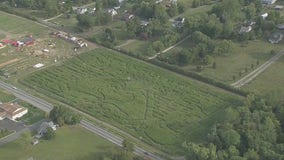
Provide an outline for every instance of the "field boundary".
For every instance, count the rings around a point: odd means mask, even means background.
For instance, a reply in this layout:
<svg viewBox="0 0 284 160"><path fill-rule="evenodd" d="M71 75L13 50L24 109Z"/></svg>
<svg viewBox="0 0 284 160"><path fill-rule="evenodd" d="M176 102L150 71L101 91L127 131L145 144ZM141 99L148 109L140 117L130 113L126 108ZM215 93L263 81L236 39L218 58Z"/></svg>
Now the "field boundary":
<svg viewBox="0 0 284 160"><path fill-rule="evenodd" d="M10 60L9 60L0 64L0 67L4 67L5 66L16 62L22 59L15 58Z"/></svg>

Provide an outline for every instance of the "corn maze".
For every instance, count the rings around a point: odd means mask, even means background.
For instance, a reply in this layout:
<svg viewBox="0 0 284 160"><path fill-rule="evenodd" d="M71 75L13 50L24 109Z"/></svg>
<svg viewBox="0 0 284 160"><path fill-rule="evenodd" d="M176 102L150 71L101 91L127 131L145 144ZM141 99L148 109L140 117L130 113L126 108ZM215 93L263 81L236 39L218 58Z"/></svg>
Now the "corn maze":
<svg viewBox="0 0 284 160"><path fill-rule="evenodd" d="M196 141L200 141L204 140L211 127L214 122L223 120L218 115L222 114L223 109L229 106L235 106L240 104L240 99L229 94L191 80L156 67L129 58L112 51L97 49L96 50L80 55L66 62L60 66L56 66L36 72L22 79L20 82L37 90L51 96L91 115L125 130L137 137L166 151L176 153L180 151L181 143L186 140Z"/></svg>

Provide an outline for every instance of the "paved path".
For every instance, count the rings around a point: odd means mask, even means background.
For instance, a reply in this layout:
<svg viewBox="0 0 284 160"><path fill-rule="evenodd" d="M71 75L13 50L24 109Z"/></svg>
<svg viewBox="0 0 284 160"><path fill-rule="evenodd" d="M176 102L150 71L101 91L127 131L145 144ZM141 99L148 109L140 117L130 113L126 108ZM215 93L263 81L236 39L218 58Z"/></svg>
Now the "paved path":
<svg viewBox="0 0 284 160"><path fill-rule="evenodd" d="M7 136L7 137L0 139L0 146L13 141L20 137L22 133L23 133L27 131L34 131L38 129L40 125L43 121L47 121L46 120L47 119L42 120L30 126L26 126L18 130L14 133L10 135Z"/></svg>
<svg viewBox="0 0 284 160"><path fill-rule="evenodd" d="M189 35L187 36L177 43L167 48L161 52L156 53L154 56L150 57L148 57L149 60L154 59L159 55L162 53L165 53L174 48L182 43L191 36Z"/></svg>
<svg viewBox="0 0 284 160"><path fill-rule="evenodd" d="M58 18L63 15L62 13L58 15L48 19L42 20L45 21L50 21L55 19Z"/></svg>
<svg viewBox="0 0 284 160"><path fill-rule="evenodd" d="M282 50L266 62L247 75L236 82L232 83L231 86L238 88L240 88L246 84L250 82L254 79L260 74L264 71L270 66L278 60L278 59L284 55L284 50Z"/></svg>

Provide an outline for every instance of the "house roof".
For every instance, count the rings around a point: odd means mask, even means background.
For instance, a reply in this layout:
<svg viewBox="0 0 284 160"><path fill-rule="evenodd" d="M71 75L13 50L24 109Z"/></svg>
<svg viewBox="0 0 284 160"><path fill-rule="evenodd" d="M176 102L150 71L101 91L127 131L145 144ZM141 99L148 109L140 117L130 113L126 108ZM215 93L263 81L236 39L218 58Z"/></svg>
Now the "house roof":
<svg viewBox="0 0 284 160"><path fill-rule="evenodd" d="M5 113L10 115L13 116L26 110L28 109L24 108L17 104L11 103L5 103L0 105L0 109L5 112Z"/></svg>

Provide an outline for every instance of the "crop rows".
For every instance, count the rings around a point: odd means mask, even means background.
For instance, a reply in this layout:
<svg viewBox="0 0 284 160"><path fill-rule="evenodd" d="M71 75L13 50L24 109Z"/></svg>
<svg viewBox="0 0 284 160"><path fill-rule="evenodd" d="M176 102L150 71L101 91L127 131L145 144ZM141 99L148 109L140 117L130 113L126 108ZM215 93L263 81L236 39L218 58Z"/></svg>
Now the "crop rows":
<svg viewBox="0 0 284 160"><path fill-rule="evenodd" d="M184 136L186 131L195 132L199 132L196 126L201 121L205 120L214 113L228 106L233 105L230 100L235 99L225 93L201 84L197 83L163 70L128 58L113 52L98 49L84 54L65 62L62 66L55 66L35 73L21 80L21 82L37 89L43 90L49 93L53 93L54 97L71 105L98 118L113 124L150 143L160 146L167 151L171 150L172 146L181 146L181 142L189 138ZM207 133L204 133L195 139L190 140L202 140ZM191 130L190 126L194 126Z"/></svg>

